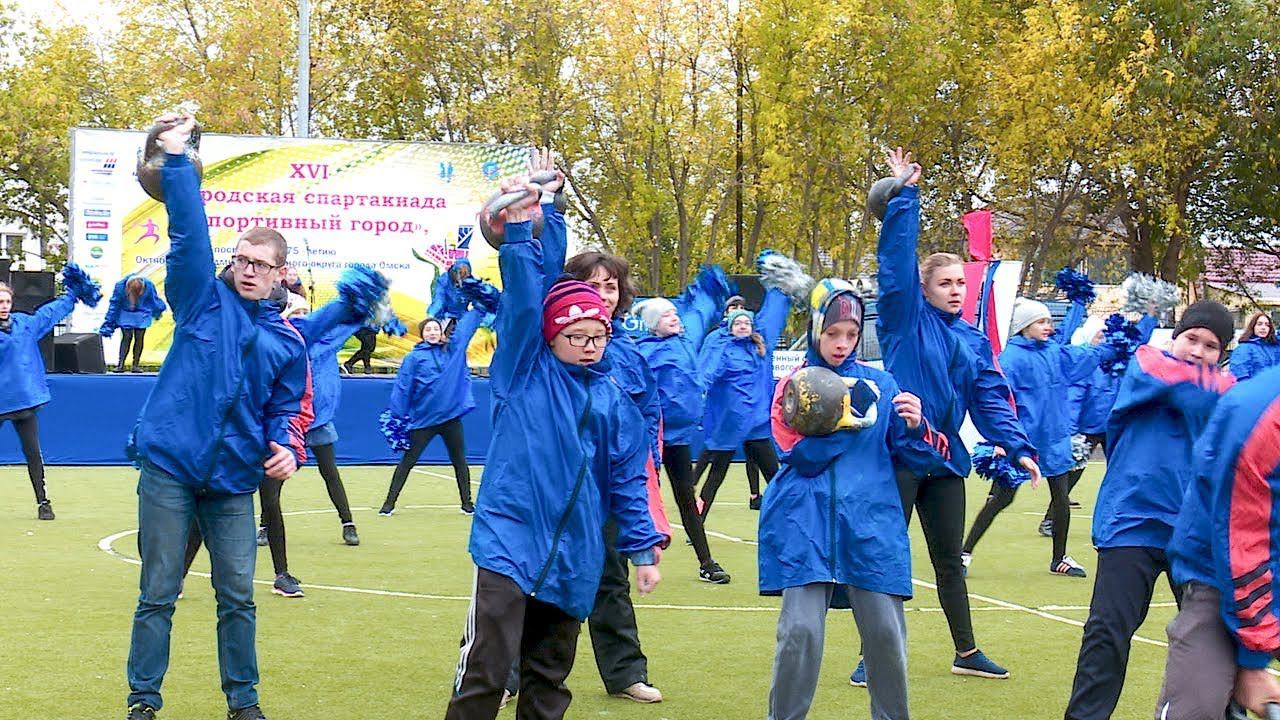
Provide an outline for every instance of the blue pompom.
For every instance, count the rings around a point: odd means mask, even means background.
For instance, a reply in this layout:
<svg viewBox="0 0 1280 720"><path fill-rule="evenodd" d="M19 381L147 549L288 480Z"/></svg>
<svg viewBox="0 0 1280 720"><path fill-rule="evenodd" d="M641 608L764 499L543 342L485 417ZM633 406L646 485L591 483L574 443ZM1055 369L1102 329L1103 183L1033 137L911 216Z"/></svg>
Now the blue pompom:
<svg viewBox="0 0 1280 720"><path fill-rule="evenodd" d="M388 279L369 265L354 264L344 270L337 283L337 289L340 297L361 318L371 318L377 312L379 303L385 298L390 285Z"/></svg>
<svg viewBox="0 0 1280 720"><path fill-rule="evenodd" d="M407 451L410 446L408 434L407 419L402 417L393 415L390 410L384 410L379 416L379 429L393 451L402 452Z"/></svg>
<svg viewBox="0 0 1280 720"><path fill-rule="evenodd" d="M972 454L972 460L975 471L979 477L1010 489L1016 488L1030 479L1030 474L1021 468L1010 463L1007 456L996 456L994 452L995 448L991 443L983 442L977 445Z"/></svg>
<svg viewBox="0 0 1280 720"><path fill-rule="evenodd" d="M391 336L403 336L408 333L408 329L396 314L390 313L389 317L382 325L380 329L384 333Z"/></svg>
<svg viewBox="0 0 1280 720"><path fill-rule="evenodd" d="M502 294L493 285L473 277L469 277L462 281L461 289L462 295L475 306L487 313L496 312Z"/></svg>
<svg viewBox="0 0 1280 720"><path fill-rule="evenodd" d="M91 278L75 262L68 262L63 269L63 284L67 292L71 293L76 300L91 308L96 306L102 298L101 286Z"/></svg>
<svg viewBox="0 0 1280 720"><path fill-rule="evenodd" d="M1093 283L1088 276L1069 267L1064 267L1056 274L1055 281L1056 287L1065 293L1069 301L1089 305L1097 298Z"/></svg>
<svg viewBox="0 0 1280 720"><path fill-rule="evenodd" d="M1132 323L1126 320L1124 316L1117 313L1110 316L1105 320L1104 337L1103 342L1115 350L1115 357L1102 363L1100 367L1114 378L1124 374L1133 355L1141 344L1141 331Z"/></svg>

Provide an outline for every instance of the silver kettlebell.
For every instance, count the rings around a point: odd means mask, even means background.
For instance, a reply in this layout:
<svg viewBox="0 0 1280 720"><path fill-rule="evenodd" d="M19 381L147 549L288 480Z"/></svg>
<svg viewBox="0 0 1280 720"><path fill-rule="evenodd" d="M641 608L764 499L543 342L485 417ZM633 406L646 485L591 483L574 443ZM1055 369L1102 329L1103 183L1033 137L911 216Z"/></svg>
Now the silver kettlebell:
<svg viewBox="0 0 1280 720"><path fill-rule="evenodd" d="M136 175L139 183L148 195L159 202L164 203L164 196L161 178L161 170L165 163L166 154L158 139L159 135L183 122L182 118L169 121L158 122L149 129L143 145L138 152ZM198 178L203 177L203 166L198 154L200 139L200 127L197 123L189 137L184 152L194 167Z"/></svg>

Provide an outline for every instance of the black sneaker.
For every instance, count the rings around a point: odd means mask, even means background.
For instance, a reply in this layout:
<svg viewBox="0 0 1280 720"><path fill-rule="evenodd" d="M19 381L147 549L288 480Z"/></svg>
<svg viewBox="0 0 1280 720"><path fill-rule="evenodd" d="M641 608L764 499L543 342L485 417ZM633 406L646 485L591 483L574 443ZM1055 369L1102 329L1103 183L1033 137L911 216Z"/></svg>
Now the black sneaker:
<svg viewBox="0 0 1280 720"><path fill-rule="evenodd" d="M227 716L228 720L266 720L266 717L261 710L257 703L248 707L233 711L229 711Z"/></svg>
<svg viewBox="0 0 1280 720"><path fill-rule="evenodd" d="M731 577L718 563L711 561L699 569L699 579L713 584L726 584L730 583Z"/></svg>
<svg viewBox="0 0 1280 720"><path fill-rule="evenodd" d="M269 543L266 526L259 526L256 537L256 543L258 547L267 546Z"/></svg>
<svg viewBox="0 0 1280 720"><path fill-rule="evenodd" d="M474 515L475 509L474 503L470 502L466 502L461 505L460 510L461 514L468 515Z"/></svg>
<svg viewBox="0 0 1280 720"><path fill-rule="evenodd" d="M125 720L154 720L156 716L155 711L152 707L143 703L138 703L129 707Z"/></svg>
<svg viewBox="0 0 1280 720"><path fill-rule="evenodd" d="M50 503L47 501L38 505L37 514L38 519L44 521L50 521L55 519L55 515L53 511Z"/></svg>
<svg viewBox="0 0 1280 720"><path fill-rule="evenodd" d="M379 516L390 517L394 512L394 507L389 505L384 505L378 512Z"/></svg>
<svg viewBox="0 0 1280 720"><path fill-rule="evenodd" d="M297 598L304 597L304 592L298 579L290 574L286 572L277 576L273 585L272 592L287 598Z"/></svg>
<svg viewBox="0 0 1280 720"><path fill-rule="evenodd" d="M1068 502L1070 508L1081 508L1083 504L1069 497Z"/></svg>
<svg viewBox="0 0 1280 720"><path fill-rule="evenodd" d="M1077 563L1074 559L1069 556L1064 556L1059 562L1050 564L1049 571L1054 574L1071 577L1086 578L1087 574L1084 568Z"/></svg>
<svg viewBox="0 0 1280 720"><path fill-rule="evenodd" d="M762 496L760 495L754 495L749 497L749 509L754 510L761 510Z"/></svg>
<svg viewBox="0 0 1280 720"><path fill-rule="evenodd" d="M1053 520L1045 519L1039 524L1038 531L1041 536L1048 537L1052 537L1053 533Z"/></svg>
<svg viewBox="0 0 1280 720"><path fill-rule="evenodd" d="M344 523L342 527L342 537L345 544L349 546L358 546L360 543L356 528L353 523Z"/></svg>

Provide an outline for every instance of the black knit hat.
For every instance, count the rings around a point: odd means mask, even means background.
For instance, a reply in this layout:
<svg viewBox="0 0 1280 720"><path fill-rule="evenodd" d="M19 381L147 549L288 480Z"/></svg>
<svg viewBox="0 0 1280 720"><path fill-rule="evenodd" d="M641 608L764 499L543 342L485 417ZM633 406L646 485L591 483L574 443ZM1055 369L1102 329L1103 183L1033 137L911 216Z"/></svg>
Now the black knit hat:
<svg viewBox="0 0 1280 720"><path fill-rule="evenodd" d="M1191 328L1203 328L1209 330L1220 340L1221 345L1224 350L1234 337L1234 323L1230 311L1220 303L1210 300L1200 300L1188 306L1175 326L1173 337L1175 338L1184 331Z"/></svg>

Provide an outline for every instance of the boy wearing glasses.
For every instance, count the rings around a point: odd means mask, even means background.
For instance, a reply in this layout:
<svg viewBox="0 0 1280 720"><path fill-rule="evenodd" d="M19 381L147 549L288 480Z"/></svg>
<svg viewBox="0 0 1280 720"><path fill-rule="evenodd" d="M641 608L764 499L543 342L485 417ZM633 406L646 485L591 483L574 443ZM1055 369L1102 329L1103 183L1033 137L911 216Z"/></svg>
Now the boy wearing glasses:
<svg viewBox="0 0 1280 720"><path fill-rule="evenodd" d="M165 290L176 324L173 344L132 434L129 450L141 468L138 485L139 507L140 595L134 618L127 668L129 720L150 720L162 706L160 688L167 668L172 617L182 577L187 536L194 519L208 547L218 607L218 655L229 720L264 719L257 697L256 620L252 583L256 558L255 527L252 496L264 479L286 480L305 458L304 436L311 418L310 377L303 339L281 319L277 307L266 299L284 276L287 247L283 236L267 228L255 227L239 238L229 274L215 277L211 240L199 190L199 177L183 152L195 122L192 117L165 116L159 120L177 123L157 138L168 155L162 175L171 246L166 258Z"/></svg>
<svg viewBox="0 0 1280 720"><path fill-rule="evenodd" d="M619 525L618 550L636 566L636 584L643 595L659 583L657 548L665 541L650 517L645 481L645 462L649 447L641 413L608 374L598 367L611 333L610 315L598 292L588 283L566 279L547 288L548 273L559 271L545 266L542 243L533 238L529 214L539 194L523 180L503 182L503 192L526 189L529 196L505 210L505 241L499 252L504 295L496 317L500 342L490 368L494 400L494 426L468 547L477 567L472 601L467 617L452 696L445 716L449 720L496 718L509 668L518 660L520 683L517 717L562 718L572 698L564 683L573 665L581 623L592 611L604 564L603 525L610 515ZM563 219L551 204L543 206L545 238L563 231Z"/></svg>

